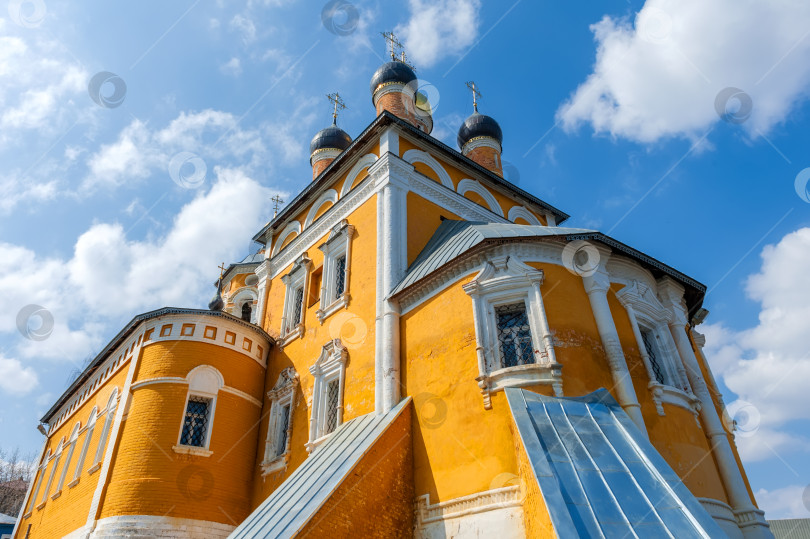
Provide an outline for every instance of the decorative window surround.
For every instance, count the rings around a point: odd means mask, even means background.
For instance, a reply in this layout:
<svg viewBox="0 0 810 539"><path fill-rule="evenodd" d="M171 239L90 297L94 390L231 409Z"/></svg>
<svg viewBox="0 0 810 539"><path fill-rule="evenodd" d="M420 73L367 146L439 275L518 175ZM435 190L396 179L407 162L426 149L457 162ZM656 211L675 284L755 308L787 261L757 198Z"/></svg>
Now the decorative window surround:
<svg viewBox="0 0 810 539"><path fill-rule="evenodd" d="M45 504L49 496L48 495L51 489L57 468L58 468L61 458L65 442L64 436L60 441L58 445L55 454L50 458L54 461L42 496L41 505Z"/></svg>
<svg viewBox="0 0 810 539"><path fill-rule="evenodd" d="M345 382L346 363L348 359L348 351L339 339L334 339L323 346L321 354L313 366L309 369L314 378L312 400L310 404L311 414L309 440L306 445L307 451L312 452L332 431L327 431L328 403L328 395L330 382L337 381L338 394L337 399L336 422L335 428L343 423L343 393Z"/></svg>
<svg viewBox="0 0 810 539"><path fill-rule="evenodd" d="M224 379L217 369L208 365L201 365L191 370L186 377L189 387L183 407L177 444L171 448L176 452L182 454L189 454L201 456L209 456L213 453L209 449L214 423L218 391L224 386ZM210 398L210 408L205 426L203 446L196 446L183 444L182 439L190 397Z"/></svg>
<svg viewBox="0 0 810 539"><path fill-rule="evenodd" d="M508 215L508 219L514 223L518 218L522 218L532 225L542 226L542 224L536 216L532 213L524 206L514 206L509 209ZM548 220L548 215L546 217Z"/></svg>
<svg viewBox="0 0 810 539"><path fill-rule="evenodd" d="M486 202L490 210L497 215L504 217L503 210L498 202L489 190L484 187L480 182L470 179L462 179L455 190L462 196L469 192L475 193L482 197Z"/></svg>
<svg viewBox="0 0 810 539"><path fill-rule="evenodd" d="M92 473L94 467L96 469L100 469L104 453L105 447L106 445L115 411L118 401L118 389L116 386L113 390L108 400L105 411L98 415L106 414L94 459L94 466L87 472Z"/></svg>
<svg viewBox="0 0 810 539"><path fill-rule="evenodd" d="M257 319L256 316L256 306L258 297L256 287L246 287L239 288L232 298L224 298L226 303L232 303L233 305L229 310L230 314L241 319L243 306L245 303L250 304L251 308L251 316L249 322L255 324Z"/></svg>
<svg viewBox="0 0 810 539"><path fill-rule="evenodd" d="M39 493L48 464L51 458L51 449L48 449L37 471L37 475L31 499L31 507L28 514L32 512L34 508L39 509L37 502L37 498ZM44 507L44 500L40 505Z"/></svg>
<svg viewBox="0 0 810 539"><path fill-rule="evenodd" d="M650 379L648 386L659 416L665 416L664 403L684 408L694 414L697 421L700 407L699 399L693 394L685 374L685 370L675 347L668 325L672 319L672 313L661 304L650 287L634 279L630 284L625 286L615 295L627 311L639 351ZM643 330L655 337L658 352L661 357L657 358L660 366L664 371L664 383L660 382L657 378L642 335Z"/></svg>
<svg viewBox="0 0 810 539"><path fill-rule="evenodd" d="M561 365L557 362L540 289L543 281L543 272L526 265L514 256L492 257L475 278L462 287L472 299L479 373L477 380L482 393L485 409L491 409L491 394L504 388L538 384L552 385L555 396L562 396ZM530 326L535 358L535 363L513 367L501 368L496 316L494 310L497 305L524 302Z"/></svg>
<svg viewBox="0 0 810 539"><path fill-rule="evenodd" d="M73 479L77 481L80 476L92 438L94 432L98 414L97 408L95 406L91 411L88 421L85 428L85 439L77 463L74 473Z"/></svg>
<svg viewBox="0 0 810 539"><path fill-rule="evenodd" d="M290 272L281 278L286 287L285 297L281 327L280 339L277 343L281 349L293 340L302 336L305 332L306 298L309 282L309 275L312 262L305 251L295 262ZM293 320L295 313L296 295L298 290L302 290L299 320Z"/></svg>
<svg viewBox="0 0 810 539"><path fill-rule="evenodd" d="M321 324L328 316L341 309L347 307L351 299L349 287L350 282L351 252L351 246L355 228L344 219L333 228L328 239L319 248L324 254L324 267L320 299L320 309L316 310L316 315ZM338 261L341 257L345 257L345 262L343 286L342 294L337 295Z"/></svg>
<svg viewBox="0 0 810 539"><path fill-rule="evenodd" d="M81 423L80 421L75 424L67 443L69 447L56 489L61 493L67 473L71 463L72 457L76 447L79 434L81 427Z"/></svg>
<svg viewBox="0 0 810 539"><path fill-rule="evenodd" d="M266 394L271 402L271 410L268 425L268 433L265 445L265 455L261 464L263 476L286 468L289 461L292 429L292 421L297 402L298 388L300 384L300 377L293 367L288 367L281 372L277 381L272 390ZM286 430L284 434L284 448L279 452L279 441L282 427ZM285 411L287 416L285 428L284 416Z"/></svg>

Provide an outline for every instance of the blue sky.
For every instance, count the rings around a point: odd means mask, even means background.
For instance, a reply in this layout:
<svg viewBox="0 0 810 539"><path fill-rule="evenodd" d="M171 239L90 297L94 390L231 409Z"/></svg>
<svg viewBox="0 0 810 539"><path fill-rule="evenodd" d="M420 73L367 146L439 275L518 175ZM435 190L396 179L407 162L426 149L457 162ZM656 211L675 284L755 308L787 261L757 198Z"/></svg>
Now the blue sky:
<svg viewBox="0 0 810 539"><path fill-rule="evenodd" d="M731 414L741 426L738 442L752 483L769 517L810 517L801 496L810 482L809 408L804 398L810 373L806 341L810 316L810 214L804 169L809 167L810 7L801 1L657 0L617 2L486 2L471 0L341 3L331 22L321 17L326 3L277 0L238 2L120 3L13 0L0 15L0 303L0 421L5 445L38 450L37 419L66 387L72 374L135 314L166 305L201 307L210 299L219 262L237 260L255 248L249 239L272 214L269 198L277 194L289 200L309 182L308 142L332 118L325 94L338 90L348 105L338 123L354 137L374 119L368 80L386 55L380 30L396 30L435 109L434 136L455 147L455 130L473 108L464 81L474 79L483 93L479 109L500 121L511 178L522 187L572 215L567 225L600 229L707 284L707 350ZM27 338L18 330L17 315L30 304L41 305L53 319L53 329L46 339ZM92 80L105 82L94 97L88 88ZM109 102L115 88L121 99Z"/></svg>

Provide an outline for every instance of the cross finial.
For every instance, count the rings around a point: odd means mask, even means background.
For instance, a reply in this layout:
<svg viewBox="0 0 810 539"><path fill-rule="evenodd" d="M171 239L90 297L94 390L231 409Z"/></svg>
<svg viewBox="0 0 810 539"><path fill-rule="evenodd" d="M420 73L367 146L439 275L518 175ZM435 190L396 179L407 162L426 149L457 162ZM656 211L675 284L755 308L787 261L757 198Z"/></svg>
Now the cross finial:
<svg viewBox="0 0 810 539"><path fill-rule="evenodd" d="M396 53L397 49L402 49L403 45L399 42L393 32L381 32L381 34L385 39L390 47L391 51L390 52L392 60L396 60Z"/></svg>
<svg viewBox="0 0 810 539"><path fill-rule="evenodd" d="M404 50L403 50L401 51L400 52L400 61L405 64L413 70L415 71L416 69L408 60Z"/></svg>
<svg viewBox="0 0 810 539"><path fill-rule="evenodd" d="M469 81L465 83L468 88L472 91L473 95L473 99L474 111L478 113L477 104L477 98L481 97L481 94L477 86L474 81Z"/></svg>
<svg viewBox="0 0 810 539"><path fill-rule="evenodd" d="M279 197L281 196L277 195L271 198L272 203L273 201L274 217L276 217L280 204L282 204L285 202Z"/></svg>
<svg viewBox="0 0 810 539"><path fill-rule="evenodd" d="M217 267L221 270L220 275L220 282L221 282L224 272L226 268L224 264L224 262L222 262L220 266Z"/></svg>
<svg viewBox="0 0 810 539"><path fill-rule="evenodd" d="M336 91L335 93L327 94L327 97L330 102L333 103L334 108L333 113L333 125L336 125L336 121L338 114L338 109L342 110L346 108L346 106L342 99Z"/></svg>

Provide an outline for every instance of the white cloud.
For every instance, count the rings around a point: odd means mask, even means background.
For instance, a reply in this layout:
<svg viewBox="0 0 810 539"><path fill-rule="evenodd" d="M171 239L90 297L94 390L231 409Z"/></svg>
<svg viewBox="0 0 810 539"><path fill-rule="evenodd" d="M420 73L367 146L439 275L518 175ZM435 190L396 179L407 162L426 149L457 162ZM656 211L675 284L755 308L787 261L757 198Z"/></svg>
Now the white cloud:
<svg viewBox="0 0 810 539"><path fill-rule="evenodd" d="M214 268L223 260L233 260L244 255L242 238L247 240L265 221L270 191L240 170L214 167L215 180L208 191L200 190L195 198L181 209L165 235L136 241L130 240L119 223L96 223L78 237L71 258L43 257L24 247L0 242L0 311L17 314L25 305L39 304L52 314L54 322L53 332L45 340L29 340L18 334L15 316L0 317L0 332L16 336L17 350L21 357L48 358L77 362L100 349L102 337L116 330L111 324L119 324L137 313L165 306L204 307L213 291ZM10 360L0 364L0 382L6 369L21 376L34 372L19 368Z"/></svg>
<svg viewBox="0 0 810 539"><path fill-rule="evenodd" d="M808 518L810 515L810 508L806 507L803 502L803 494L806 486L791 485L786 487L769 491L765 489L759 489L755 494L760 509L764 510L768 519Z"/></svg>
<svg viewBox="0 0 810 539"><path fill-rule="evenodd" d="M743 458L750 461L771 458L782 452L799 451L810 453L810 440L791 427L792 422L810 421L810 409L807 405L807 381L810 377L810 352L807 347L808 323L810 319L810 282L806 277L806 269L810 264L810 228L802 228L783 237L778 244L765 247L762 252L762 265L759 272L749 277L746 288L747 296L761 305L758 325L736 333L720 324L708 324L699 328L707 337L706 355L716 375L742 400L752 404L756 413L736 419L745 423L744 427L751 435L737 435L737 443Z"/></svg>
<svg viewBox="0 0 810 539"><path fill-rule="evenodd" d="M742 125L751 133L764 132L785 119L795 102L806 97L810 78L810 39L806 31L810 24L810 3L794 0L776 0L769 2L741 2L734 0L647 0L634 22L607 16L591 27L597 44L596 61L593 72L558 110L558 118L568 130L589 122L596 132L643 142L651 142L668 137L700 138L720 118L715 109L715 99L723 89L734 86L749 95L754 105L749 117ZM741 104L736 98L730 101L725 111L734 112Z"/></svg>
<svg viewBox="0 0 810 539"><path fill-rule="evenodd" d="M241 62L239 58L234 57L224 64L220 66L220 70L225 74L230 75L235 77L240 75L242 72Z"/></svg>
<svg viewBox="0 0 810 539"><path fill-rule="evenodd" d="M396 33L404 38L407 53L416 65L424 67L431 67L446 56L454 56L465 52L475 41L478 35L480 0L440 0L436 1L418 0L409 0L410 19L404 24L396 28Z"/></svg>
<svg viewBox="0 0 810 539"><path fill-rule="evenodd" d="M29 367L23 367L19 360L6 357L0 352L0 388L6 392L15 395L23 395L34 389L38 384L38 378L35 371Z"/></svg>
<svg viewBox="0 0 810 539"><path fill-rule="evenodd" d="M248 45L256 40L256 28L253 20L242 14L236 14L229 23L230 28L240 34L244 45Z"/></svg>

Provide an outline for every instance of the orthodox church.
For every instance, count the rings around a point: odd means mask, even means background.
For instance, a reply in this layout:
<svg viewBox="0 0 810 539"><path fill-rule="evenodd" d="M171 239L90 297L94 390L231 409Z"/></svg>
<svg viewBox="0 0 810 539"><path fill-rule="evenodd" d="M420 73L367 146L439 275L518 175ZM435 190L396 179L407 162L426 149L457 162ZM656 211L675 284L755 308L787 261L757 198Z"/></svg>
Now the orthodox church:
<svg viewBox="0 0 810 539"><path fill-rule="evenodd" d="M705 317L703 283L599 231L564 227L569 215L504 179L502 132L496 120L475 110L458 129L458 150L433 139L431 105L419 90L413 68L393 56L372 75L369 94L377 117L354 139L337 125L338 95L333 123L314 135L310 149L313 180L254 236L261 250L223 269L208 309L165 307L135 316L106 346L41 419L47 437L13 537L21 538L190 537L517 537L773 537L758 507L735 446L733 426L723 421L724 404L703 352L704 338L695 328Z"/></svg>

